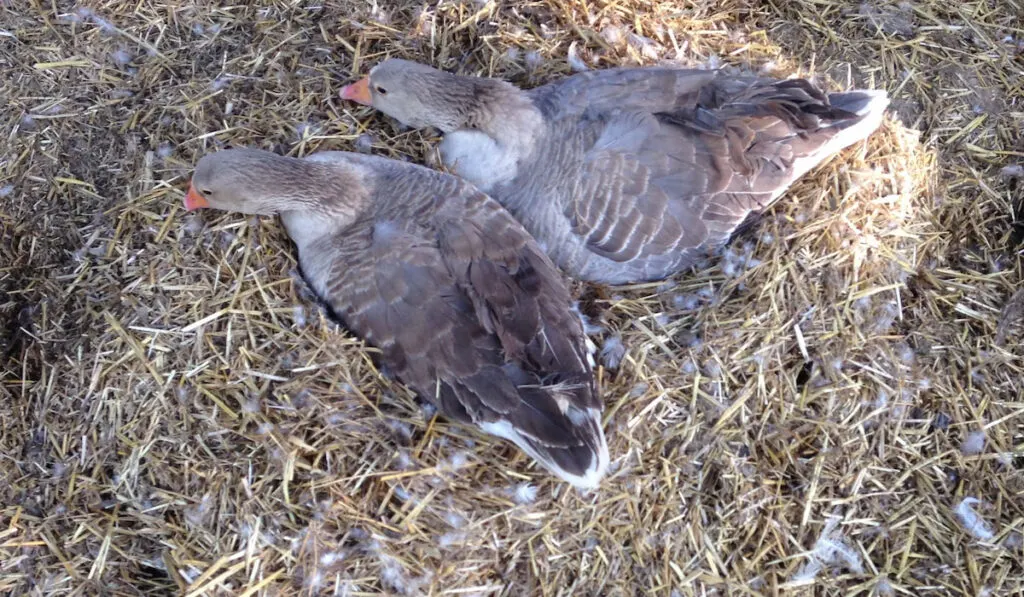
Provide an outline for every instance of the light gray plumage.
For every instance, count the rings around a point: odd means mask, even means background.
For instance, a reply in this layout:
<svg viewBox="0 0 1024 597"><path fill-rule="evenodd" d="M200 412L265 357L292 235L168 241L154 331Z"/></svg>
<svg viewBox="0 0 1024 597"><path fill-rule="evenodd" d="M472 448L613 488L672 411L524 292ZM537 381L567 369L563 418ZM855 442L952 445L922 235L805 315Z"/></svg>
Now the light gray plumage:
<svg viewBox="0 0 1024 597"><path fill-rule="evenodd" d="M498 79L457 76L415 62L393 59L374 66L358 94L350 84L341 96L366 103L412 127L434 126L446 134L439 148L444 165L502 203L545 247L551 258L571 276L596 282L623 283L661 279L690 266L703 255L725 244L734 233L782 194L796 179L844 148L870 135L880 124L889 99L883 90L827 94L803 79L781 80L711 71L668 68L627 68L584 72L526 92Z"/></svg>
<svg viewBox="0 0 1024 597"><path fill-rule="evenodd" d="M602 411L585 336L560 273L521 225L495 201L457 177L407 163L354 153L322 152L302 160L251 149L233 149L206 155L197 166L187 205L261 214L279 213L290 237L297 245L301 269L310 286L347 328L381 350L381 360L398 378L449 417L512 441L561 478L581 487L596 487L608 466L608 450L601 424Z"/></svg>

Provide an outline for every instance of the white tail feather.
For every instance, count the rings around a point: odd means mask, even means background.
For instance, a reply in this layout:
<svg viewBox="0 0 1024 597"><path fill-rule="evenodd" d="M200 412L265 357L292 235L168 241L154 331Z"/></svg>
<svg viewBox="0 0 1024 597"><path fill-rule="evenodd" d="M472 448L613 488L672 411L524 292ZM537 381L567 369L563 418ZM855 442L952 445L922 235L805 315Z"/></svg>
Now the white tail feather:
<svg viewBox="0 0 1024 597"><path fill-rule="evenodd" d="M594 409L587 409L587 414L589 421L584 421L579 427L585 429L590 422L597 431L597 452L588 469L581 475L574 474L563 469L535 447L536 446L521 434L507 421L490 422L480 424L481 429L487 433L511 441L545 468L563 480L581 489L595 489L606 474L609 464L609 451L603 429L600 410Z"/></svg>
<svg viewBox="0 0 1024 597"><path fill-rule="evenodd" d="M890 101L886 90L858 90L854 92L859 96L869 98L853 112L862 117L860 121L839 131L836 135L817 151L811 155L794 160L793 169L793 182L797 180L815 167L826 162L841 151L858 142L866 139L879 128L883 120L884 114L889 105ZM775 195L781 195L784 189Z"/></svg>

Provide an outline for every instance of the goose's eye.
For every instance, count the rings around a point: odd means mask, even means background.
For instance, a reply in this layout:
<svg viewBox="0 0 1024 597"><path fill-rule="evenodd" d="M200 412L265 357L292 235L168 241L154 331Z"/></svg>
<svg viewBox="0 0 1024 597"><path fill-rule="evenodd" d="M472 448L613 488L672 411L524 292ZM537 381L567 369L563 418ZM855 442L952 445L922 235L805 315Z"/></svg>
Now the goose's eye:
<svg viewBox="0 0 1024 597"><path fill-rule="evenodd" d="M386 95L387 94L387 90L380 86L376 86L375 89L378 94L382 95Z"/></svg>
<svg viewBox="0 0 1024 597"><path fill-rule="evenodd" d="M213 192L212 190L203 188L205 189L201 189L201 194L205 197L209 197Z"/></svg>

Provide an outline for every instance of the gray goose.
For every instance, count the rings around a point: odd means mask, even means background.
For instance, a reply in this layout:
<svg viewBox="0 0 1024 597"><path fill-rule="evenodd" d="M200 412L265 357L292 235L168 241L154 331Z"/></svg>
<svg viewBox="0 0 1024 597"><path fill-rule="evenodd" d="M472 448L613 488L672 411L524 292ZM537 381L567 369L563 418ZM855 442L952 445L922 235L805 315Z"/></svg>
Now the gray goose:
<svg viewBox="0 0 1024 597"><path fill-rule="evenodd" d="M340 97L373 107L414 128L436 127L445 135L438 149L443 165L501 202L541 244L555 263L577 279L612 284L659 280L693 265L699 258L723 246L800 177L841 150L869 136L879 127L889 101L885 91L861 90L827 94L807 80L734 75L722 70L692 70L664 67L610 69L584 72L531 90L522 90L500 79L455 75L415 62L391 58L375 66L366 77L342 89Z"/></svg>
<svg viewBox="0 0 1024 597"><path fill-rule="evenodd" d="M185 202L186 209L212 208L249 214L278 214L297 249L301 272L313 290L348 329L382 351L381 360L397 378L453 420L477 426L486 433L510 440L556 475L580 488L594 488L606 473L609 456L601 420L603 405L599 398L586 338L561 274L524 228L501 205L458 177L404 162L345 152L323 152L299 159L242 147L208 154L198 162Z"/></svg>

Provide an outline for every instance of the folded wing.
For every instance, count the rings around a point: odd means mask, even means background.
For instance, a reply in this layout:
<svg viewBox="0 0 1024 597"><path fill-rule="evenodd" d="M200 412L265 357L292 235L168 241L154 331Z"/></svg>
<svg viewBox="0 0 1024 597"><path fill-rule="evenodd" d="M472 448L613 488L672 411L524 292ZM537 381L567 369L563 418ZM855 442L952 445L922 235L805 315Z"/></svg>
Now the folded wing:
<svg viewBox="0 0 1024 597"><path fill-rule="evenodd" d="M572 315L570 297L557 271L519 224L494 201L462 183L431 189L436 172L414 187L417 193L444 192L434 202L433 213L389 219L383 211L361 233L335 237L328 248L333 254L324 297L349 328L382 350L382 359L397 377L454 419L480 426L484 431L510 440L561 477L579 486L594 487L607 468L608 452L601 425L601 407L580 321Z"/></svg>

